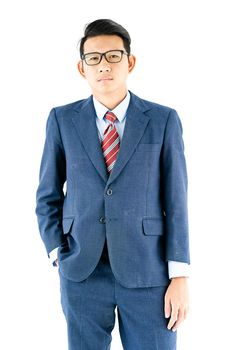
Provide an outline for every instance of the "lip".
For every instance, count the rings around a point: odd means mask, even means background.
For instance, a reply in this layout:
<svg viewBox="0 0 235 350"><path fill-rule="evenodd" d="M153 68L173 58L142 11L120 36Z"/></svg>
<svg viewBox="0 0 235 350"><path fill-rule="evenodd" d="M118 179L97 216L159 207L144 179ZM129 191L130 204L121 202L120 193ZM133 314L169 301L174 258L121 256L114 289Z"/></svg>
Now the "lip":
<svg viewBox="0 0 235 350"><path fill-rule="evenodd" d="M107 76L104 76L97 79L98 82L104 81L108 81L113 80L112 78Z"/></svg>

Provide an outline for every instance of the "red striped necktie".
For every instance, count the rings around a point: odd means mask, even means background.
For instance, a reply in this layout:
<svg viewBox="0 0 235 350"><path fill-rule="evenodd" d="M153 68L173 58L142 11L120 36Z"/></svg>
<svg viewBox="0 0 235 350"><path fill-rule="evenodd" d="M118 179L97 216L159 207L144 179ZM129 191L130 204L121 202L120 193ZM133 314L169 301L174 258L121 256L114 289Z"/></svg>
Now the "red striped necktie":
<svg viewBox="0 0 235 350"><path fill-rule="evenodd" d="M118 152L120 148L120 139L114 123L117 118L114 113L108 111L105 116L106 119L111 122L107 127L104 132L104 137L101 143L101 145L108 173L110 174L116 161Z"/></svg>

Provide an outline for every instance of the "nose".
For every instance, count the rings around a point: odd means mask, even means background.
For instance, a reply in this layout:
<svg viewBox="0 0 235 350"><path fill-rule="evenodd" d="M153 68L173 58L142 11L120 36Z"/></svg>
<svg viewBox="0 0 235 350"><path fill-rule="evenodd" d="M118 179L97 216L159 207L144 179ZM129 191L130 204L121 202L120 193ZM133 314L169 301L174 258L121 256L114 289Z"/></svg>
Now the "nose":
<svg viewBox="0 0 235 350"><path fill-rule="evenodd" d="M110 72L111 70L111 68L107 65L103 64L99 67L98 71L99 69L99 73L106 72Z"/></svg>
<svg viewBox="0 0 235 350"><path fill-rule="evenodd" d="M106 60L105 57L102 57L102 59L100 63L100 65L98 69L99 73L106 72L110 72L111 70L111 68L109 64Z"/></svg>

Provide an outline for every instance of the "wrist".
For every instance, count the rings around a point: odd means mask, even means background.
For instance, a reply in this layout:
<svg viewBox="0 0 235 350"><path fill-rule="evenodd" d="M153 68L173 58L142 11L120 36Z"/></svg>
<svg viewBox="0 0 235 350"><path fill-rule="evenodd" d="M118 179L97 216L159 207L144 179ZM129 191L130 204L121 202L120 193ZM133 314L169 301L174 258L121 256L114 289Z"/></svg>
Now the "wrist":
<svg viewBox="0 0 235 350"><path fill-rule="evenodd" d="M182 282L186 282L187 281L189 277L187 276L176 276L178 277L173 277L169 279L173 282L175 281Z"/></svg>

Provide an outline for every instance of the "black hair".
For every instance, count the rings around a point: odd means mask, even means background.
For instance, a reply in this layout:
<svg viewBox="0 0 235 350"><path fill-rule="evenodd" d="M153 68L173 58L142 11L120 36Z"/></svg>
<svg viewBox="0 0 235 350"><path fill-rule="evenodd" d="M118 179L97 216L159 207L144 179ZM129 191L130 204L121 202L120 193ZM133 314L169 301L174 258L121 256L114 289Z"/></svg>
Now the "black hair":
<svg viewBox="0 0 235 350"><path fill-rule="evenodd" d="M81 59L84 52L84 44L87 39L93 37L101 35L116 35L122 38L124 46L125 49L128 55L130 54L131 48L130 50L131 39L129 34L127 30L119 24L109 19L99 19L90 23L85 26L84 35L81 39L80 42L80 53Z"/></svg>

